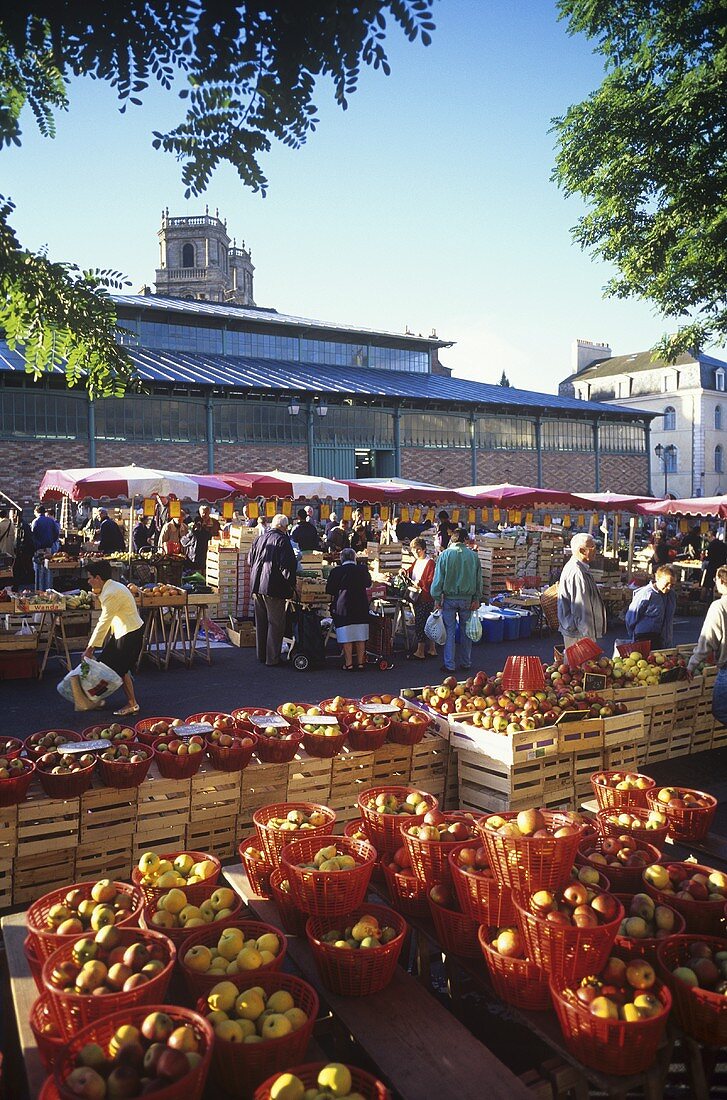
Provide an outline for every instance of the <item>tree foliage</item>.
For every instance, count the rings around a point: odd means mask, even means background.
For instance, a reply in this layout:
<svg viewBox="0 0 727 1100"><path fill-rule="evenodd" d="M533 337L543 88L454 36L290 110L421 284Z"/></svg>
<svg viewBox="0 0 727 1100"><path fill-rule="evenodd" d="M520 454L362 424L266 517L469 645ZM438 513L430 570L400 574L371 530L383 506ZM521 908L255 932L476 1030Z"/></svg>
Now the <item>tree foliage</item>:
<svg viewBox="0 0 727 1100"><path fill-rule="evenodd" d="M430 0L273 0L242 0L238 5L214 0L119 0L111 4L58 4L45 0L14 0L0 12L0 146L21 143L22 111L29 107L43 135L54 136L54 112L68 108L66 89L71 78L85 74L114 87L124 111L129 104L140 105L150 84L157 84L184 103L184 117L174 129L153 134L153 145L180 160L186 197L201 195L221 161L232 165L245 186L265 194L268 184L260 160L276 141L298 149L318 125L317 81L331 79L337 104L345 110L364 65L390 73L383 43L390 25L399 26L409 40L429 44L434 27ZM127 355L113 344L116 322L112 302L104 292L119 285L120 276L112 272L80 272L72 265L50 264L47 257L23 251L8 221L13 205L0 199L0 292L5 301L0 318L10 341L24 349L31 372L38 374L58 363L55 350L61 345L69 361L68 384L78 381L79 371L86 368L91 392L122 391L132 374Z"/></svg>
<svg viewBox="0 0 727 1100"><path fill-rule="evenodd" d="M504 388L511 388L511 384L505 370L503 370L498 385Z"/></svg>
<svg viewBox="0 0 727 1100"><path fill-rule="evenodd" d="M677 320L681 326L675 335L664 337L655 352L671 360L708 342L727 343L727 41L727 3L723 0L638 0L559 0L559 7L571 33L583 33L597 42L595 49L605 58L606 74L600 88L553 122L559 143L554 178L568 195L579 194L590 208L573 229L574 238L584 249L616 266L617 273L604 288L611 297L635 297L652 302L664 317Z"/></svg>

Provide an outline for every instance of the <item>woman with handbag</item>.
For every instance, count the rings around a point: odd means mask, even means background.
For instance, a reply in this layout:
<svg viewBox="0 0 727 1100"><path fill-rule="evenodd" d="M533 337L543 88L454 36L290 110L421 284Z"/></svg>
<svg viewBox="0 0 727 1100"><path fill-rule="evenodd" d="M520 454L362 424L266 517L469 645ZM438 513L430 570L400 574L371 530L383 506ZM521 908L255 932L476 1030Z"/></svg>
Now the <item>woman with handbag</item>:
<svg viewBox="0 0 727 1100"><path fill-rule="evenodd" d="M436 646L425 634L424 630L427 619L433 608L434 604L431 594L431 586L435 571L435 563L427 553L426 543L423 539L416 537L409 544L416 560L402 572L410 579L409 596L413 605L415 621L414 625L417 647L408 654L407 659L425 660L427 656L437 656Z"/></svg>

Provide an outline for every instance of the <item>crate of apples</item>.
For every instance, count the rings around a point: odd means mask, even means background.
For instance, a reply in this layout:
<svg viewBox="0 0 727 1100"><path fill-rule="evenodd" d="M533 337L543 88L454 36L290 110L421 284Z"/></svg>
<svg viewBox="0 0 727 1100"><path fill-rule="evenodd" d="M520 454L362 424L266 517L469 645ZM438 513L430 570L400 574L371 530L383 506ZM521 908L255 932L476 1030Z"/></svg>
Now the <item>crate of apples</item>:
<svg viewBox="0 0 727 1100"><path fill-rule="evenodd" d="M249 1045L281 1038L303 1029L307 1031L315 1021L307 1003L303 1008L293 993L284 988L268 991L262 986L258 985L242 990L228 980L216 984L199 1005L201 1011L206 1004L207 1019L213 1027L216 1039L223 1042ZM312 1001L313 997L306 997L305 1001Z"/></svg>
<svg viewBox="0 0 727 1100"><path fill-rule="evenodd" d="M204 759L205 740L197 734L184 739L167 736L154 742L155 761L161 776L170 779L187 779L194 775L199 769Z"/></svg>
<svg viewBox="0 0 727 1100"><path fill-rule="evenodd" d="M322 700L319 705L324 714L333 715L338 716L341 720L347 715L353 714L359 709L359 705L357 701L347 697L337 696L329 699Z"/></svg>
<svg viewBox="0 0 727 1100"><path fill-rule="evenodd" d="M437 809L427 813L422 823L402 826L402 835L410 857L413 869L420 881L431 887L440 884L450 884L452 874L448 859L449 853L457 844L478 839L475 816L467 813L444 814Z"/></svg>
<svg viewBox="0 0 727 1100"><path fill-rule="evenodd" d="M93 883L84 883L50 892L32 903L28 910L26 921L29 933L43 958L47 958L60 944L58 937L77 937L85 933L95 932L108 925L122 926L136 923L143 904L143 896L138 888L104 879Z"/></svg>
<svg viewBox="0 0 727 1100"><path fill-rule="evenodd" d="M169 853L169 858L150 850L142 854L137 865L132 871L132 883L141 886L148 901L154 901L162 894L174 888L179 888L185 891L186 899L196 904L205 900L207 896L207 887L216 885L220 874L221 864L216 858L200 852L189 852Z"/></svg>

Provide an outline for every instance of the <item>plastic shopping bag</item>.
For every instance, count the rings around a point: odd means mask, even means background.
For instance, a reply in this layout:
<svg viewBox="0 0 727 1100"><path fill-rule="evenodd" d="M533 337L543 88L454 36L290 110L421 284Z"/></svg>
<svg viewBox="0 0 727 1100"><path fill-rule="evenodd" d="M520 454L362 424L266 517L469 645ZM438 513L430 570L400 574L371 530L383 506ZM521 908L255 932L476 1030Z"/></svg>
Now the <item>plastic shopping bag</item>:
<svg viewBox="0 0 727 1100"><path fill-rule="evenodd" d="M446 628L439 610L433 610L427 618L425 625L424 632L427 637L436 644L441 645L445 644L447 635Z"/></svg>
<svg viewBox="0 0 727 1100"><path fill-rule="evenodd" d="M113 670L101 662L91 658L84 658L78 667L70 671L58 685L57 690L62 697L70 702L75 701L71 684L73 677L78 678L84 696L91 702L97 702L115 693L122 686L122 678Z"/></svg>
<svg viewBox="0 0 727 1100"><path fill-rule="evenodd" d="M479 617L476 612L472 612L469 617L465 629L467 637L473 642L477 643L481 640L482 634L482 625Z"/></svg>

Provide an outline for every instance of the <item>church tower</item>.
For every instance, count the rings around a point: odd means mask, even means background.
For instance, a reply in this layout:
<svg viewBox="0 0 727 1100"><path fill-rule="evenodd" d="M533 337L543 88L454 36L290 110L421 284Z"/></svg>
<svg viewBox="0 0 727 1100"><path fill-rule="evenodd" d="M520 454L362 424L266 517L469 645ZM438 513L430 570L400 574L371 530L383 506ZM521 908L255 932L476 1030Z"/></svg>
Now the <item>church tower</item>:
<svg viewBox="0 0 727 1100"><path fill-rule="evenodd" d="M168 209L162 212L161 228L158 233L160 245L160 265L156 272L155 287L156 295L230 303L246 306L254 306L253 289L253 268L250 252L244 247L238 248L234 239L231 243L225 222L220 219L218 210L212 217L207 207L204 215L189 217L170 217Z"/></svg>

